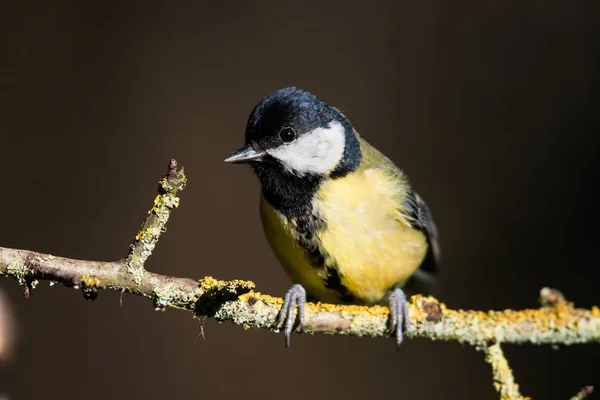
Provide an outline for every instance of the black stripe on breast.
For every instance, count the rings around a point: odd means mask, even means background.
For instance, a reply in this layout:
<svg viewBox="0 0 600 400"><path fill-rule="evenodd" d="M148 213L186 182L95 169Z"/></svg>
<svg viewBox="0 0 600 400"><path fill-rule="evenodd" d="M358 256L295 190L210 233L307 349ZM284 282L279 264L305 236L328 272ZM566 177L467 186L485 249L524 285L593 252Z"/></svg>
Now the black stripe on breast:
<svg viewBox="0 0 600 400"><path fill-rule="evenodd" d="M326 221L313 213L313 202L314 196L322 182L323 178L318 176L307 176L299 177L286 173L282 169L274 167L275 160L267 159L266 163L253 165L253 169L261 181L263 194L266 201L285 216L295 226L299 244L306 252L306 256L312 266L317 269L321 269L325 287L337 293L341 301L347 303L355 303L356 299L342 282L342 278L334 261L323 248L318 237L317 232L326 228ZM344 175L340 170L335 172L336 178ZM349 171L356 166L346 166Z"/></svg>
<svg viewBox="0 0 600 400"><path fill-rule="evenodd" d="M306 256L310 263L315 268L323 268L329 256L326 251L322 247L321 243L316 233L321 230L326 229L326 222L318 216L311 214L303 216L295 220L296 222L296 229L298 236L298 243L306 252Z"/></svg>
<svg viewBox="0 0 600 400"><path fill-rule="evenodd" d="M316 268L323 268L325 265L325 261L326 259L324 254L319 247L317 247L310 250L307 250L309 260L311 265ZM302 243L300 243L301 245L302 247Z"/></svg>
<svg viewBox="0 0 600 400"><path fill-rule="evenodd" d="M355 303L356 299L350 292L347 287L343 285L337 266L327 267L326 270L327 276L324 282L325 287L338 293L341 300L346 303Z"/></svg>

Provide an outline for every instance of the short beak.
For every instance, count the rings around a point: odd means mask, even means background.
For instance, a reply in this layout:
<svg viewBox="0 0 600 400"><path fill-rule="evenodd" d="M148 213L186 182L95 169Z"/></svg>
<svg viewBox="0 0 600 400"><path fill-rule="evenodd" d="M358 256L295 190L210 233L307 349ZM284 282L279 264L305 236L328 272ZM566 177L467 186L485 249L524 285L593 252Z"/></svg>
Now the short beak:
<svg viewBox="0 0 600 400"><path fill-rule="evenodd" d="M225 162L232 163L249 163L262 160L261 159L266 153L254 150L250 144L248 144L232 153L229 157L224 160Z"/></svg>

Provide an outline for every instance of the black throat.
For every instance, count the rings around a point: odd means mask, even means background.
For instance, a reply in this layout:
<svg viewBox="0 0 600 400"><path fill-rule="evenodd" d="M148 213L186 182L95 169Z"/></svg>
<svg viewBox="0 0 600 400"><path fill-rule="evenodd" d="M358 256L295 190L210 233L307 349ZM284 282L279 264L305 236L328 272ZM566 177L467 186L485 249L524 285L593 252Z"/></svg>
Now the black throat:
<svg viewBox="0 0 600 400"><path fill-rule="evenodd" d="M324 178L316 175L305 175L300 177L287 173L280 168L274 167L268 161L265 163L258 163L252 166L254 171L261 182L263 196L267 202L277 210L284 214L288 219L303 219L312 215L312 203L314 196L322 182Z"/></svg>

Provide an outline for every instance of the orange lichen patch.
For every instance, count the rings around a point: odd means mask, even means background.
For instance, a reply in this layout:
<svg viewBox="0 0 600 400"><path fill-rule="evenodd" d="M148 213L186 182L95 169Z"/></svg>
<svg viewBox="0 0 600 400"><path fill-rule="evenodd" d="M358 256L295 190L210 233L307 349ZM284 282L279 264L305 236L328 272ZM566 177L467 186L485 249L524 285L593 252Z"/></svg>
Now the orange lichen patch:
<svg viewBox="0 0 600 400"><path fill-rule="evenodd" d="M145 241L149 241L153 239L154 233L154 228L148 228L144 230L140 230L136 236L136 240L138 240L138 241L142 239Z"/></svg>
<svg viewBox="0 0 600 400"><path fill-rule="evenodd" d="M149 213L159 214L164 212L168 212L168 209L177 208L179 205L180 201L179 197L169 194L158 194L154 200L154 204Z"/></svg>
<svg viewBox="0 0 600 400"><path fill-rule="evenodd" d="M154 204L150 212L154 212L155 213L159 211L162 206L164 201L163 202L164 195L160 195L160 194L156 196L154 200Z"/></svg>
<svg viewBox="0 0 600 400"><path fill-rule="evenodd" d="M83 275L81 278L81 283L82 287L93 288L97 288L95 287L101 288L102 286L101 282L98 278L91 276L87 275Z"/></svg>
<svg viewBox="0 0 600 400"><path fill-rule="evenodd" d="M256 304L259 300L268 305L280 307L283 303L283 298L275 297L250 290L248 293L242 294L238 299L243 302L247 302Z"/></svg>
<svg viewBox="0 0 600 400"><path fill-rule="evenodd" d="M199 280L200 287L206 292L212 292L216 291L223 292L223 291L236 294L241 294L250 291L255 288L255 284L251 281L237 280L226 281L222 280L218 280L210 276L208 276Z"/></svg>
<svg viewBox="0 0 600 400"><path fill-rule="evenodd" d="M370 320L375 318L380 319L384 319L388 318L389 314L389 307L377 306L368 307L364 306L354 306L346 307L342 306L343 308L339 311L342 316L346 318L363 318L363 322L365 317ZM359 323L363 323L360 320Z"/></svg>
<svg viewBox="0 0 600 400"><path fill-rule="evenodd" d="M98 295L98 289L104 289L105 287L98 278L88 275L83 275L80 282L82 291L84 296L87 300L95 300Z"/></svg>
<svg viewBox="0 0 600 400"><path fill-rule="evenodd" d="M380 312L384 314L389 314L389 310L387 307L377 306L373 306L371 310L371 307L366 306L354 305L349 305L341 306L339 305L334 307L337 311L343 314L345 313L349 315L353 315L365 313L365 312L370 313L370 311L373 311L376 313Z"/></svg>

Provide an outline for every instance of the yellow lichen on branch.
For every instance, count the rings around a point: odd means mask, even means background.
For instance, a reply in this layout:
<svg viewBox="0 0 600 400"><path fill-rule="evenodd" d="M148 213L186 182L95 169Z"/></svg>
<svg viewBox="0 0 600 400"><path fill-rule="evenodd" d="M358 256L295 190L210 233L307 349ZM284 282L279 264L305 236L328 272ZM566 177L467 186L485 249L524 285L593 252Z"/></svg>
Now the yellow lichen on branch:
<svg viewBox="0 0 600 400"><path fill-rule="evenodd" d="M545 307L540 309L493 311L457 310L448 309L445 305L434 298L417 295L409 300L409 313L413 328L407 336L422 337L435 340L453 340L473 345L477 345L494 340L507 343L561 344L600 342L600 311L595 307L591 310L577 309L565 301L558 303L553 307ZM305 313L305 333L318 333L376 337L389 336L386 323L389 315L389 308L382 306L335 305L320 303L307 303ZM275 322L278 311L282 303L282 299L251 291L239 297L236 301L224 302L212 317L222 320L227 320L243 326L277 330Z"/></svg>
<svg viewBox="0 0 600 400"><path fill-rule="evenodd" d="M127 270L134 278L135 282L140 283L144 273L144 265L149 256L151 255L162 232L166 230L166 224L169 218L171 210L179 206L179 199L176 194L185 188L187 180L183 168L177 169L177 162L173 159L169 164L168 172L166 176L161 179L159 183L159 194L155 197L153 207L148 211L148 215L135 237L125 262Z"/></svg>
<svg viewBox="0 0 600 400"><path fill-rule="evenodd" d="M494 385L496 389L500 394L501 400L526 400L531 398L526 398L521 395L519 389L519 385L515 383L514 377L499 343L495 343L488 346L483 346L483 350L486 354L485 360L491 365L492 369Z"/></svg>
<svg viewBox="0 0 600 400"><path fill-rule="evenodd" d="M583 388L574 396L569 400L582 400L586 398L592 394L594 390L594 386L587 386Z"/></svg>

